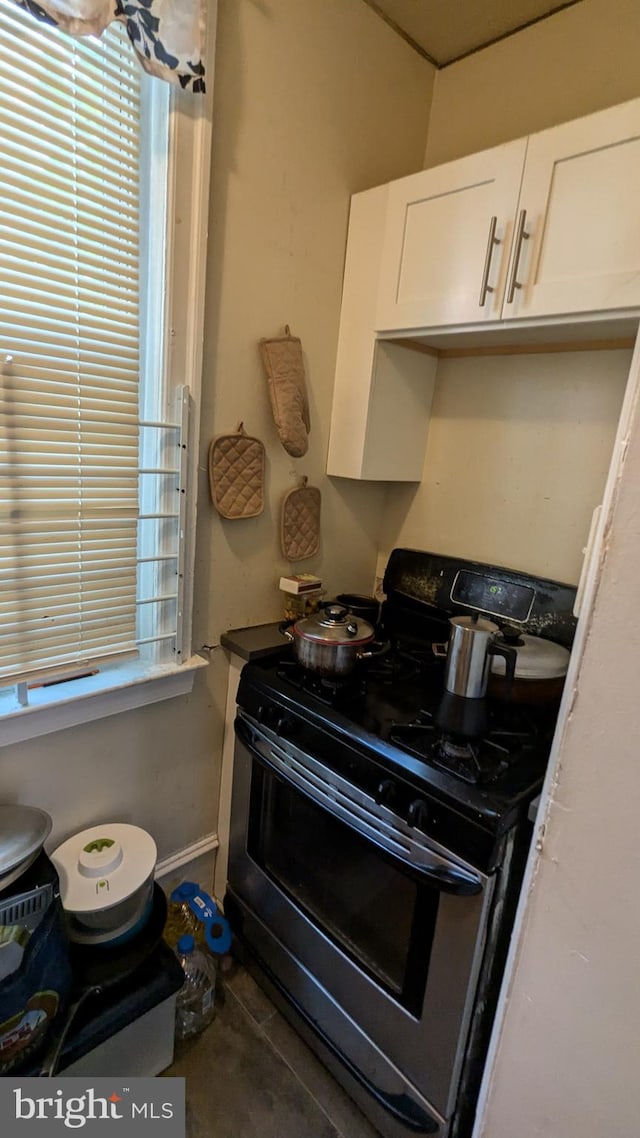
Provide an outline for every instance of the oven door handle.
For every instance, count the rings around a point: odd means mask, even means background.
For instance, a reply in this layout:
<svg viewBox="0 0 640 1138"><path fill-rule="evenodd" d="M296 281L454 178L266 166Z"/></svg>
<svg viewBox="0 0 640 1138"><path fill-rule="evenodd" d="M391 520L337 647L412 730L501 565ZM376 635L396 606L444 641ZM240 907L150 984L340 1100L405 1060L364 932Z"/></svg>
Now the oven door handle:
<svg viewBox="0 0 640 1138"><path fill-rule="evenodd" d="M435 852L421 846L419 862L404 856L402 850L392 837L369 823L365 817L354 813L353 810L337 801L338 795L329 795L319 786L306 779L303 775L273 761L256 746L255 737L262 738L240 715L235 721L235 734L255 761L307 798L350 827L363 838L424 881L441 892L465 896L477 895L483 891L483 882L476 874ZM276 750L271 740L264 738L265 743L271 752Z"/></svg>

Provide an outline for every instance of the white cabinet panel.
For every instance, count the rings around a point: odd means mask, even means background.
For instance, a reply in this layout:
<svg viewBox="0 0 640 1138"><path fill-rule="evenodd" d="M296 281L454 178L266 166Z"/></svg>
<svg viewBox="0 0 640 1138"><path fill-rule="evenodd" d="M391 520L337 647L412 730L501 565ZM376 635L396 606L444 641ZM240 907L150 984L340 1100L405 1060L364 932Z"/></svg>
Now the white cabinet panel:
<svg viewBox="0 0 640 1138"><path fill-rule="evenodd" d="M555 316L639 307L640 303L640 99L530 136L519 203L519 217L524 214L523 241L515 242L503 314L504 318Z"/></svg>
<svg viewBox="0 0 640 1138"><path fill-rule="evenodd" d="M435 357L414 352L405 347L377 340L374 327L381 252L388 187L382 186L352 197L343 291L327 467L327 474L349 478L400 481L421 481L436 363Z"/></svg>
<svg viewBox="0 0 640 1138"><path fill-rule="evenodd" d="M527 142L524 138L405 178L389 184L376 320L376 330L385 331L487 321L500 318L508 258Z"/></svg>

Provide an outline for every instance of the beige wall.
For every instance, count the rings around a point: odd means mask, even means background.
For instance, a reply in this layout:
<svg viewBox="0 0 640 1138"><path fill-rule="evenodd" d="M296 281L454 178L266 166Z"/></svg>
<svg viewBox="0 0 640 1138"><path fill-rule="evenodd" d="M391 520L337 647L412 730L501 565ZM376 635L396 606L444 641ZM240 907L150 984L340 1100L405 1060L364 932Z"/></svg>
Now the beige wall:
<svg viewBox="0 0 640 1138"><path fill-rule="evenodd" d="M334 487L323 476L336 345L346 226L350 193L419 168L425 144L433 71L359 0L221 0L215 94L210 243L206 305L206 337L194 644L216 644L223 629L273 619L279 615L278 576L285 568L278 550L278 509L280 498L297 473L305 473L323 492L323 547L318 558L299 567L320 571L331 589L368 587L374 571L378 518L375 493L364 487ZM55 818L52 842L85 825L115 817L145 826L155 835L161 858L215 830L227 668L224 652L217 649L207 672L198 674L194 694L0 750L2 799L40 805ZM277 441L257 352L258 337L276 334L286 321L303 338L314 422L309 454L303 463L289 459ZM267 445L267 509L257 521L222 523L210 506L206 477L206 447L214 434L234 429L239 419Z"/></svg>
<svg viewBox="0 0 640 1138"><path fill-rule="evenodd" d="M578 4L437 73L424 165L430 166L522 136L640 95L640 13L637 0L582 0Z"/></svg>
<svg viewBox="0 0 640 1138"><path fill-rule="evenodd" d="M631 359L631 350L475 357L439 360L430 420L423 479L419 485L399 485L388 490L381 544L385 558L394 546L402 545L499 564L571 583L578 581L593 509L601 500Z"/></svg>
<svg viewBox="0 0 640 1138"><path fill-rule="evenodd" d="M212 762L211 737L216 720L203 673L198 674L194 691L189 697L178 698L0 749L2 799L40 806L51 814L54 824L49 847L80 828L109 820L126 821L146 828L154 835L162 859L216 828L211 806L218 791Z"/></svg>
<svg viewBox="0 0 640 1138"><path fill-rule="evenodd" d="M203 477L200 500L198 618L210 643L225 629L275 619L281 614L278 577L289 570L279 546L280 502L303 474L322 491L322 543L319 555L295 566L321 575L329 591L369 590L373 582L382 490L353 483L331 481L324 476L328 438L350 194L420 167L426 136L426 127L434 72L360 0L222 0L216 75L211 227L208 277L201 465L204 473L208 440L243 421L248 432L263 438L267 451L267 504L262 517L248 521L224 522L212 511ZM286 322L302 341L310 396L312 426L308 455L294 460L279 445L258 350L259 338L282 334Z"/></svg>

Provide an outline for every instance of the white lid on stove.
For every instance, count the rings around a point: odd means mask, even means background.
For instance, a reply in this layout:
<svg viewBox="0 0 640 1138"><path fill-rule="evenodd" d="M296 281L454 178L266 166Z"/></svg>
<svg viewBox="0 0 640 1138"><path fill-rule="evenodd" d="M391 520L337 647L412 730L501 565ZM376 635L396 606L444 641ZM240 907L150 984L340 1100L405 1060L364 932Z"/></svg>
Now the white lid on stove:
<svg viewBox="0 0 640 1138"><path fill-rule="evenodd" d="M561 678L566 675L570 654L565 647L549 640L523 633L520 637L520 644L515 646L517 654L515 668L515 678L536 680ZM492 672L505 675L505 659L496 655L492 660Z"/></svg>
<svg viewBox="0 0 640 1138"><path fill-rule="evenodd" d="M152 837L140 827L122 823L109 823L84 830L66 840L50 856L59 874L62 904L67 912L82 913L110 908L133 895L154 871L157 855L156 845Z"/></svg>

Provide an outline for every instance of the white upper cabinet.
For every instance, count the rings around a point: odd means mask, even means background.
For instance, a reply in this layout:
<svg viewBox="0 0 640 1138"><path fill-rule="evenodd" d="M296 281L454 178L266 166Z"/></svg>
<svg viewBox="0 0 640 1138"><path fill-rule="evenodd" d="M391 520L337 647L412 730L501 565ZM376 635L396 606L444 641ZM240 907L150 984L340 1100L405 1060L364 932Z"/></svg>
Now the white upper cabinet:
<svg viewBox="0 0 640 1138"><path fill-rule="evenodd" d="M407 177L389 184L379 283L376 328L378 332L495 320L500 317L527 141L522 139Z"/></svg>
<svg viewBox="0 0 640 1138"><path fill-rule="evenodd" d="M635 330L640 306L640 98L529 137L422 172L354 196L350 216L327 472L347 478L417 481L421 479L438 352L444 347L474 350L490 345L583 339L590 323L606 337Z"/></svg>
<svg viewBox="0 0 640 1138"><path fill-rule="evenodd" d="M375 325L376 333L476 325L503 320L587 315L640 308L640 103L640 98L516 141L392 182L388 190Z"/></svg>
<svg viewBox="0 0 640 1138"><path fill-rule="evenodd" d="M503 311L505 319L555 316L640 307L640 100L635 100L529 137Z"/></svg>

